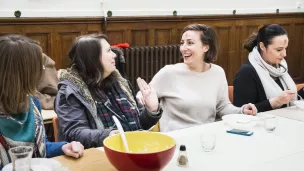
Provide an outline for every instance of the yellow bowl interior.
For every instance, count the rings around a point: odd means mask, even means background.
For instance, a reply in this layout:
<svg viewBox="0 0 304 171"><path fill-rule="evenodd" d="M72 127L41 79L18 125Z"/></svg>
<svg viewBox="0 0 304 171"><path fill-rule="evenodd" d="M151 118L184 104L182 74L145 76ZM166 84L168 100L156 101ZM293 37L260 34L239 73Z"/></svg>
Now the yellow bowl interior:
<svg viewBox="0 0 304 171"><path fill-rule="evenodd" d="M174 139L164 134L154 132L136 131L134 132L126 132L126 138L128 142L129 150L130 153L153 153L163 151L172 148L175 144L175 143ZM104 142L104 146L105 146L110 149L121 152L126 152L120 135L119 134L109 137L107 137Z"/></svg>

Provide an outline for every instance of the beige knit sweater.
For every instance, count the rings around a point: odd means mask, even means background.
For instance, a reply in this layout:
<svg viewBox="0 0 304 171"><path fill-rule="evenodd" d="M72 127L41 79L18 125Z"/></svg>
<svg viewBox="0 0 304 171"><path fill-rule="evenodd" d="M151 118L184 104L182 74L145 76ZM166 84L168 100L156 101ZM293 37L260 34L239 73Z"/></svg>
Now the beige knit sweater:
<svg viewBox="0 0 304 171"><path fill-rule="evenodd" d="M211 68L205 72L194 72L189 70L187 65L183 63L179 63L174 65L168 65L161 69L154 77L150 83L150 85L157 93L158 98L160 98L163 111L163 115L160 121L160 130L164 132L190 127L192 126L214 122L216 115L222 116L228 114L241 113L241 109L231 104L228 97L228 86L224 70L219 66L211 63Z"/></svg>

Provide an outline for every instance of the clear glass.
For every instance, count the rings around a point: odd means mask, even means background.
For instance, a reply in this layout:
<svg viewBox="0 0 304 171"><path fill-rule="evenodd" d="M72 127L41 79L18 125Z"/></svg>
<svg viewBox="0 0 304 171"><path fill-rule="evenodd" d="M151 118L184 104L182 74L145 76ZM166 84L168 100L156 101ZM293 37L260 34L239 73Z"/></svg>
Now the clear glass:
<svg viewBox="0 0 304 171"><path fill-rule="evenodd" d="M17 147L16 147L9 149L9 153L12 161L13 171L30 171L30 165L33 152L33 148L29 146L19 146Z"/></svg>
<svg viewBox="0 0 304 171"><path fill-rule="evenodd" d="M272 118L268 118L264 120L264 127L266 131L266 132L270 133L274 132L277 126L278 119L276 118L278 117L270 117Z"/></svg>
<svg viewBox="0 0 304 171"><path fill-rule="evenodd" d="M205 152L210 152L214 150L216 143L216 136L214 134L208 133L202 133L200 137L200 139L201 145Z"/></svg>

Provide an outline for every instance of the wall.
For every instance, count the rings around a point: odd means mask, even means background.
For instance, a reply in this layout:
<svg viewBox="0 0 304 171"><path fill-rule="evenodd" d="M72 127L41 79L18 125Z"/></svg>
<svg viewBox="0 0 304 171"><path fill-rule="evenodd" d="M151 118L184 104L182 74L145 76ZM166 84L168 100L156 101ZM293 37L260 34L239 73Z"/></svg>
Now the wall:
<svg viewBox="0 0 304 171"><path fill-rule="evenodd" d="M280 12L304 12L303 6L304 0L256 0L252 1L236 0L215 0L211 1L193 0L182 1L170 0L155 0L151 1L147 0L75 0L0 0L0 17L14 17L14 11L19 9L22 13L22 17L67 17L103 16L109 10L113 11L113 16L141 16L146 15L150 16L161 15L172 15L173 11L177 10L178 15L196 15L219 14L231 14L234 9L236 10L236 14L261 13L275 13L279 7Z"/></svg>
<svg viewBox="0 0 304 171"><path fill-rule="evenodd" d="M179 44L180 40L180 33L183 27L191 23L203 23L213 26L217 31L220 41L220 53L216 63L224 68L229 84L232 85L233 79L240 65L246 61L248 53L242 47L243 41L253 32L266 23L276 23L280 24L288 31L290 41L286 59L289 65L289 71L293 78L297 82L304 82L304 13L292 13L290 14L245 15L205 16L189 16L167 17L115 17L109 18L106 29L102 18L40 18L0 19L0 35L3 34L13 33L22 34L40 41L43 51L55 60L57 68L66 68L69 63L68 52L72 42L77 36L90 33L104 33L106 30L112 44L127 42L132 46L151 46L158 45ZM133 80L142 74L135 69L130 74ZM146 77L147 81L163 66L157 66L150 76ZM140 67L134 64L135 59L127 59L129 66ZM153 65L150 61L146 61L149 65Z"/></svg>

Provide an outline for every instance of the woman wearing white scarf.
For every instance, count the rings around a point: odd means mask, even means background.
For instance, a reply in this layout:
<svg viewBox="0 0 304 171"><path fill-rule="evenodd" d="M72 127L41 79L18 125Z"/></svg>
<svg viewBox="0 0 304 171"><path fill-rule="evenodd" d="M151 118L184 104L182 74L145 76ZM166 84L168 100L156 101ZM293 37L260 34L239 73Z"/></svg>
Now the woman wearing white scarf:
<svg viewBox="0 0 304 171"><path fill-rule="evenodd" d="M296 85L288 73L288 69L287 64L284 58L286 57L286 49L288 45L288 39L287 32L280 26L276 24L269 25L266 25L259 29L258 34L252 34L244 45L244 48L249 51L249 61L241 66L234 80L234 103L237 107L247 103L254 103L256 106L259 112L266 111L286 106L293 105L293 101L297 99Z"/></svg>

